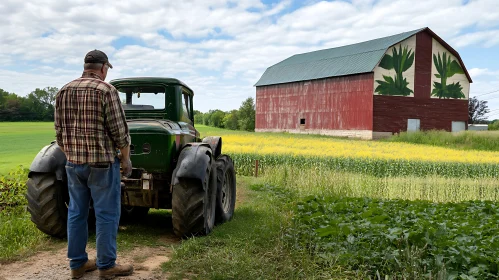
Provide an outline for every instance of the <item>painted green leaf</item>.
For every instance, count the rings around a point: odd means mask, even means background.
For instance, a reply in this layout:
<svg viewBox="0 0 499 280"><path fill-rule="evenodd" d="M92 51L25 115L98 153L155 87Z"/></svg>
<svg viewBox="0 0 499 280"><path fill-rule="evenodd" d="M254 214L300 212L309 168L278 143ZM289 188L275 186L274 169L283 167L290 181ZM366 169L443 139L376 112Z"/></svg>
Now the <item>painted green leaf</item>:
<svg viewBox="0 0 499 280"><path fill-rule="evenodd" d="M384 69L389 70L393 69L393 59L391 55L385 54L380 63L379 66L380 67Z"/></svg>
<svg viewBox="0 0 499 280"><path fill-rule="evenodd" d="M464 71L456 60L454 60L450 63L449 68L449 72L448 77L450 77L454 75L455 74L464 74Z"/></svg>
<svg viewBox="0 0 499 280"><path fill-rule="evenodd" d="M392 77L383 75L383 77L385 81L386 82L390 83L394 83L394 79Z"/></svg>
<svg viewBox="0 0 499 280"><path fill-rule="evenodd" d="M414 53L406 47L404 49L404 54L402 57L404 58L403 63L402 72L404 72L408 70L413 64L414 60Z"/></svg>
<svg viewBox="0 0 499 280"><path fill-rule="evenodd" d="M396 73L400 73L401 72L400 69L401 69L400 67L401 53L397 52L397 50L395 47L392 49L393 59L393 67Z"/></svg>

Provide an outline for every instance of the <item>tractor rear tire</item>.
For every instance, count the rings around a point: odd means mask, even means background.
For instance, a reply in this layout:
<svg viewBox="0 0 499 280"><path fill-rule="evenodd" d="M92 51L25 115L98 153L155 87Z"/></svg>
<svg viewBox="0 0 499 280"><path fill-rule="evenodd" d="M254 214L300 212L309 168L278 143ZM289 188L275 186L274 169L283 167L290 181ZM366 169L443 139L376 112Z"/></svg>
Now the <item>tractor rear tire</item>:
<svg viewBox="0 0 499 280"><path fill-rule="evenodd" d="M210 167L205 170L205 179L201 181L197 179L183 178L179 178L179 183L173 186L172 199L172 219L174 234L180 237L186 237L209 234L213 229L215 222L216 179L216 169L213 162Z"/></svg>
<svg viewBox="0 0 499 280"><path fill-rule="evenodd" d="M58 181L55 174L51 173L32 173L27 183L28 188L26 197L28 201L28 210L31 214L31 221L43 232L54 237L63 238L67 235L67 217L68 213L67 204L69 204L69 195L62 181Z"/></svg>
<svg viewBox="0 0 499 280"><path fill-rule="evenodd" d="M221 224L231 220L233 216L235 207L236 197L236 178L234 166L232 159L227 155L221 155L216 159L217 173L217 186L216 209L216 223Z"/></svg>

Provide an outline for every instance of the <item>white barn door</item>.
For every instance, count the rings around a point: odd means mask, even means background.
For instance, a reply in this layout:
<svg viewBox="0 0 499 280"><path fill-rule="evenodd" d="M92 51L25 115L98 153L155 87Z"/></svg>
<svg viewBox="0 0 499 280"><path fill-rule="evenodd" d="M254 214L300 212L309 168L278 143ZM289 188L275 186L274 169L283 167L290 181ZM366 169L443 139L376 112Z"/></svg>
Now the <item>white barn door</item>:
<svg viewBox="0 0 499 280"><path fill-rule="evenodd" d="M410 132L419 131L420 129L420 119L408 119L407 131Z"/></svg>

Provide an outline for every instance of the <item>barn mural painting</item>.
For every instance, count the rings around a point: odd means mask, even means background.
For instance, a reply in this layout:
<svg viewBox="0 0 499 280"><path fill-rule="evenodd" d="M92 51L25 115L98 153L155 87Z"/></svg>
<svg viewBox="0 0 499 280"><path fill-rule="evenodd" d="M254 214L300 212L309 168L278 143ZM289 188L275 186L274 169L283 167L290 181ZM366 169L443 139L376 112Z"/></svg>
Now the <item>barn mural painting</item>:
<svg viewBox="0 0 499 280"><path fill-rule="evenodd" d="M450 53L437 41L433 39L433 56L432 79L432 83L433 87L432 92L432 98L461 99L468 99L470 84L463 69L457 59Z"/></svg>
<svg viewBox="0 0 499 280"><path fill-rule="evenodd" d="M416 30L346 46L294 55L268 68L256 84L256 119L255 128L257 132L276 132L307 133L370 139L389 136L397 132L436 129L458 131L467 129L469 85L472 81L458 53L428 27Z"/></svg>
<svg viewBox="0 0 499 280"><path fill-rule="evenodd" d="M408 96L412 97L414 92L414 65L415 55L414 51L416 43L414 36L389 49L385 54L379 64L374 71L374 78L376 83L375 94L397 96ZM382 75L382 79L378 77Z"/></svg>

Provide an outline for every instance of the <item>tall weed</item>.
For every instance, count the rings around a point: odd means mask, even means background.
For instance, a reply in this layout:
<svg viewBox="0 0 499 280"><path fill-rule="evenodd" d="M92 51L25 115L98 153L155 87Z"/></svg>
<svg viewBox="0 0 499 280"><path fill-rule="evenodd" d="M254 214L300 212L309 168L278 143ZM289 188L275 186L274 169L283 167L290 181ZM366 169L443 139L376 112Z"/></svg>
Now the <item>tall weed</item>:
<svg viewBox="0 0 499 280"><path fill-rule="evenodd" d="M472 200L484 200L499 201L499 187L497 178L461 178L432 175L420 177L416 176L394 176L380 177L367 174L338 171L326 168L301 167L281 165L267 168L262 176L265 183L272 185L283 186L303 197L308 195L362 197L393 199L426 200L437 202L456 202Z"/></svg>
<svg viewBox="0 0 499 280"><path fill-rule="evenodd" d="M0 212L3 209L27 204L26 197L25 199L27 177L29 170L22 167L18 167L18 168L10 172L5 176L0 176Z"/></svg>
<svg viewBox="0 0 499 280"><path fill-rule="evenodd" d="M401 142L427 145L466 150L497 151L499 151L499 133L487 131L465 131L457 133L453 133L445 131L431 130L433 131L407 132L403 132L390 138L382 140L380 141L395 142Z"/></svg>

